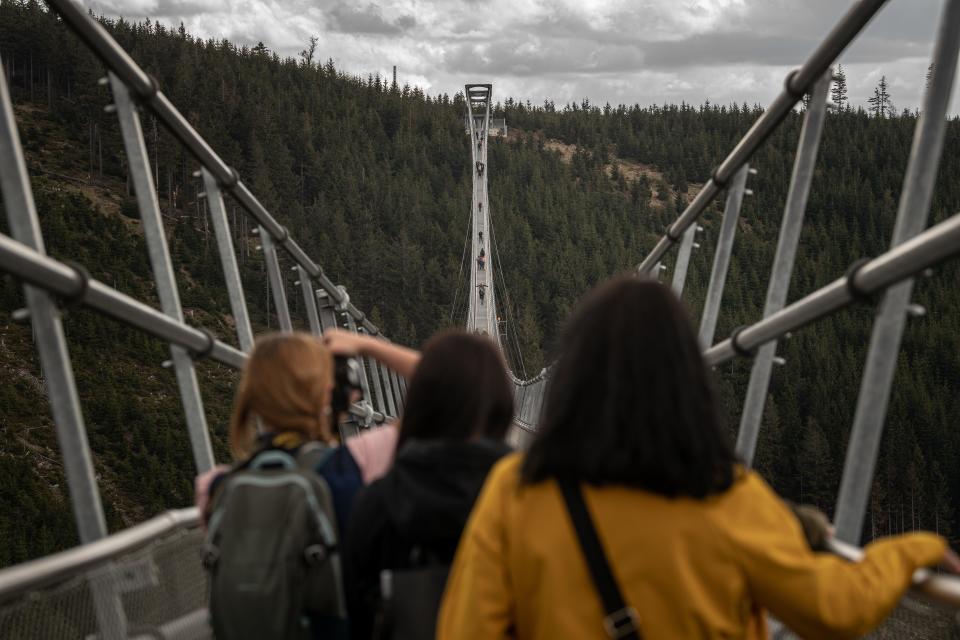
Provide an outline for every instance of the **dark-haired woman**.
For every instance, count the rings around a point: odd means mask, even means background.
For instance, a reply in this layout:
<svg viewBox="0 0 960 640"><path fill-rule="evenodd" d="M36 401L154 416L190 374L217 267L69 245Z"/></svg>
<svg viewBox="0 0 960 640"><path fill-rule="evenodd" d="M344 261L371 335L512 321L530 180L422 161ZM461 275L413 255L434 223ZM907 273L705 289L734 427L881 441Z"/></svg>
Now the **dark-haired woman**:
<svg viewBox="0 0 960 640"><path fill-rule="evenodd" d="M365 489L356 500L348 530L345 570L348 605L353 638L390 637L384 627L390 624L381 587L383 570L395 575L407 570L429 567L440 568L441 584L454 555L462 530L489 470L510 449L502 442L514 415L512 390L500 353L490 339L458 331L439 334L426 343L408 392L394 465L388 473ZM432 637L433 615L418 624L423 637ZM434 612L439 604L439 589L432 602Z"/></svg>
<svg viewBox="0 0 960 640"><path fill-rule="evenodd" d="M710 377L682 306L666 287L651 281L626 276L608 282L589 295L567 324L562 351L554 368L538 435L527 454L507 457L492 470L462 537L444 597L437 632L437 639L533 639L622 637L637 638L766 638L765 609L806 638L852 637L868 632L893 609L917 568L941 562L955 571L958 559L937 535L917 533L880 540L867 546L863 562L852 563L810 550L796 518L759 476L738 466L720 427ZM581 543L590 527L596 532L596 546ZM593 549L588 564L583 548ZM605 557L611 572L600 568Z"/></svg>

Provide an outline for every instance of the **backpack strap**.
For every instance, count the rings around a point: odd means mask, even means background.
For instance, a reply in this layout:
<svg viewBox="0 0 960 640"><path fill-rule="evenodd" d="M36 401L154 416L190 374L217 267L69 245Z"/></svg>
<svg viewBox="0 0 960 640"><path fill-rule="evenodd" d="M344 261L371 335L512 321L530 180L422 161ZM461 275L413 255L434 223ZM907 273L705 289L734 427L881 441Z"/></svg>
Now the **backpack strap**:
<svg viewBox="0 0 960 640"><path fill-rule="evenodd" d="M319 471L319 468L336 452L336 447L332 447L315 441L311 441L301 446L296 458L296 463L298 467L314 471Z"/></svg>
<svg viewBox="0 0 960 640"><path fill-rule="evenodd" d="M296 465L294 458L287 452L277 449L268 449L257 454L250 462L247 468L250 470L258 470L267 467L281 467L285 469L293 469Z"/></svg>
<svg viewBox="0 0 960 640"><path fill-rule="evenodd" d="M636 610L626 604L601 545L596 529L589 514L579 482L569 479L557 479L577 536L581 550L587 563L594 586L601 600L606 615L603 620L603 625L608 637L613 639L642 640L638 624L639 618Z"/></svg>

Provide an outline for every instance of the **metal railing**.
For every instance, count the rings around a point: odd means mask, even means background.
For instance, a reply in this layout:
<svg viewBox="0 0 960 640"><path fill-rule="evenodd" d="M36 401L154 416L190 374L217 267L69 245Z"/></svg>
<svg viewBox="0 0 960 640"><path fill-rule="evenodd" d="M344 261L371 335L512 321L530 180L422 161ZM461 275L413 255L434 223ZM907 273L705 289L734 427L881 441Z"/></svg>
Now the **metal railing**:
<svg viewBox="0 0 960 640"><path fill-rule="evenodd" d="M638 267L641 273L659 273L666 251L682 239L672 285L678 295L683 290L697 218L725 187L727 198L700 325L700 338L708 365L717 366L742 355L753 360L737 441L736 454L748 465L752 464L779 338L855 302L869 303L882 296L870 344L836 507L836 535L832 551L853 559L859 556L851 545L859 543L882 432L914 277L940 262L960 254L960 213L925 231L944 140L948 102L956 75L960 38L960 0L944 0L931 61L932 76L925 91L909 157L890 250L873 259L854 262L843 276L786 307L786 302L825 115L833 62L884 4L886 0L862 0L851 7L839 23L801 67L787 76L782 92L742 138ZM736 228L748 176L755 172L747 162L805 94L809 96L773 263L762 320L737 329L717 344L712 344ZM915 592L960 608L960 580L923 571L914 576Z"/></svg>
<svg viewBox="0 0 960 640"><path fill-rule="evenodd" d="M206 606L208 587L207 577L200 560L203 539L197 508L169 511L145 522L92 543L15 566L0 572L0 637L15 638L91 637L99 631L100 637L137 638L209 638L211 634ZM96 595L107 592L120 596L112 604L116 607L114 621L123 625L106 628L99 623L103 618Z"/></svg>
<svg viewBox="0 0 960 640"><path fill-rule="evenodd" d="M278 318L284 330L292 327L278 250L293 258L311 332L346 323L350 329L380 337L380 331L351 303L349 295L327 277L168 100L156 84L84 10L69 0L49 0L50 5L105 63L134 184L161 303L161 312L92 278L82 268L49 258L45 252L5 80L0 73L0 183L13 237L0 236L0 268L24 281L28 309L20 314L33 322L82 547L0 572L0 604L15 603L0 612L0 635L7 635L6 620L31 620L23 594L68 594L84 612L70 628L73 632L117 639L141 632L162 637L207 633L203 606L187 606L158 615L159 602L141 606L145 622L131 623L131 593L158 587L156 563L137 555L171 537L199 571L182 536L198 536L194 509L169 513L108 538L59 313L60 301L79 302L169 343L198 470L213 462L193 362L204 356L231 367L242 367L253 338L224 205L224 195L232 196L257 223ZM869 353L837 507L838 535L833 551L854 559L858 551L847 543L858 541L910 292L911 277L938 262L960 254L960 214L924 231L944 135L943 125L960 45L960 0L945 0L933 56L934 75L926 92L907 171L891 250L871 260L854 263L844 276L792 304L786 300L825 113L831 65L884 4L884 0L862 0L854 5L801 67L787 76L783 90L713 173L709 180L639 266L641 273L657 269L670 246L683 240L671 283L679 294L683 290L699 217L725 188L727 199L699 332L707 362L715 367L740 355L755 358L737 448L744 461L751 463L778 338L854 302L885 294ZM136 106L149 108L198 162L221 259L240 350L184 322ZM748 195L749 160L806 93L810 93L762 319L712 345L743 196ZM364 403L351 410L366 422L380 421L403 410L406 381L372 361L363 367ZM528 381L513 378L519 428L534 432L549 374L548 368ZM914 591L960 607L960 580L918 571ZM488 212L485 171L471 206L477 219L481 200ZM484 110L484 131L489 121L489 105L476 104ZM478 154L486 157L486 139Z"/></svg>
<svg viewBox="0 0 960 640"><path fill-rule="evenodd" d="M258 225L274 305L282 331L293 329L278 252L284 250L294 261L310 330L318 335L326 328L343 325L385 339L378 328L352 304L345 288L335 285L260 203L232 169L210 147L165 96L154 79L139 67L98 22L70 0L50 0L49 5L106 65L108 72L101 84L109 85L114 101L105 109L117 116L134 193L136 197L161 309L156 309L92 278L82 266L57 261L47 256L5 75L0 74L0 188L12 236L0 235L0 268L23 281L27 308L13 312L15 318L31 321L61 453L68 489L81 544L86 546L106 538L107 528L61 317L63 303L82 304L169 343L171 358L165 365L174 368L196 469L201 473L213 465L214 457L194 362L206 357L233 368L242 368L254 340L223 198L230 194ZM139 107L150 109L200 164L195 176L202 180L216 238L240 350L218 339L208 330L186 324L139 116ZM131 630L125 580L109 578L90 580L77 597L87 600L102 638L125 638ZM363 400L350 410L363 424L382 422L402 409L406 391L403 379L370 361L364 365L374 378L373 388L364 385ZM0 584L20 573L14 568L4 572ZM112 544L128 535L129 531L110 538Z"/></svg>

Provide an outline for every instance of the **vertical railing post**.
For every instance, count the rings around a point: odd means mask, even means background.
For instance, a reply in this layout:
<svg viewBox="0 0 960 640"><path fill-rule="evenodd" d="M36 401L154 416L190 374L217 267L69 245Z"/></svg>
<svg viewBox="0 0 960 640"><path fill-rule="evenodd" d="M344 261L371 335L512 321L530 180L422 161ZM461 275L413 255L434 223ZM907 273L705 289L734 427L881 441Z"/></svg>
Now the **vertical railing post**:
<svg viewBox="0 0 960 640"><path fill-rule="evenodd" d="M167 315L180 322L184 321L182 308L147 153L137 109L129 90L120 78L110 72L109 79L118 116L131 179L137 200L150 259L162 310ZM171 344L171 356L185 413L195 463L199 474L213 467L214 458L192 355L185 348Z"/></svg>
<svg viewBox="0 0 960 640"><path fill-rule="evenodd" d="M867 358L862 379L842 477L835 518L837 537L849 543L859 543L868 502L892 385L914 280L909 279L889 288L884 295L874 324ZM944 142L947 110L955 76L960 39L960 0L947 0L944 5L932 59L933 76L923 98L922 111L916 127L902 191L891 245L895 247L915 236L926 227Z"/></svg>
<svg viewBox="0 0 960 640"><path fill-rule="evenodd" d="M765 318L781 310L786 302L810 188L813 178L817 154L825 118L828 92L833 73L829 70L813 87L799 142L769 283L764 313ZM759 348L754 360L742 415L736 446L736 453L746 466L752 465L776 350L777 342L772 341Z"/></svg>
<svg viewBox="0 0 960 640"><path fill-rule="evenodd" d="M360 365L361 378L360 382L364 400L368 405L373 406L370 388L367 373L367 369L365 365L363 357L359 357ZM348 310L342 309L347 322L348 329L352 332L358 334L357 326L355 320Z"/></svg>
<svg viewBox="0 0 960 640"><path fill-rule="evenodd" d="M264 227L259 226L259 234L275 306L277 313L278 321L281 331L288 332L293 330L291 318L287 301L283 276L279 264L275 241Z"/></svg>
<svg viewBox="0 0 960 640"><path fill-rule="evenodd" d="M304 299L309 327L312 334L319 337L322 333L313 284L310 277L306 270L301 266L297 264L298 277Z"/></svg>
<svg viewBox="0 0 960 640"><path fill-rule="evenodd" d="M253 335L238 266L225 206L221 190L214 176L204 167L200 171L204 185L205 195L215 235L232 312L236 326L239 346L244 352L249 352L253 345Z"/></svg>
<svg viewBox="0 0 960 640"><path fill-rule="evenodd" d="M696 222L685 231L680 246L675 264L671 288L677 297L681 297L685 282L697 230L701 228Z"/></svg>
<svg viewBox="0 0 960 640"><path fill-rule="evenodd" d="M749 165L745 163L734 175L728 187L726 202L720 229L702 316L699 334L699 340L703 349L708 349L713 341L727 275L732 254L732 249L747 179L750 172Z"/></svg>
<svg viewBox="0 0 960 640"><path fill-rule="evenodd" d="M327 291L321 288L315 291L317 298L319 319L322 332L332 328L339 328L337 311L335 303Z"/></svg>
<svg viewBox="0 0 960 640"><path fill-rule="evenodd" d="M386 404L380 374L378 370L379 363L372 357L365 358L367 367L369 368L370 378L373 384L373 391L375 396L373 405L377 411L384 415L387 415ZM362 325L358 328L358 332L367 333Z"/></svg>
<svg viewBox="0 0 960 640"><path fill-rule="evenodd" d="M48 399L64 464L64 471L80 542L85 544L107 536L107 528L69 354L58 307L54 299L42 289L25 284L24 288L27 306L34 332ZM12 237L40 253L46 252L5 76L0 72L0 189Z"/></svg>
<svg viewBox="0 0 960 640"><path fill-rule="evenodd" d="M396 404L395 391L392 386L391 375L391 370L382 363L378 363L383 385L388 415L395 417L399 415ZM386 338L380 335L379 338L387 342Z"/></svg>
<svg viewBox="0 0 960 640"><path fill-rule="evenodd" d="M395 395L395 399L398 415L402 414L405 406L405 399L403 391L400 384L401 377L395 372L397 371L390 370L392 385Z"/></svg>

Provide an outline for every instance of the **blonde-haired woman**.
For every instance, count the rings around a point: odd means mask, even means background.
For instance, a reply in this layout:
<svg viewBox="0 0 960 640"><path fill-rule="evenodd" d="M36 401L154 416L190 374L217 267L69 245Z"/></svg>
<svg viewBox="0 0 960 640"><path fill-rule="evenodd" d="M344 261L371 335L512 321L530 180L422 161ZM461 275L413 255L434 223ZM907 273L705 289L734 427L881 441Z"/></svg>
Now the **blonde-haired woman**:
<svg viewBox="0 0 960 640"><path fill-rule="evenodd" d="M244 368L235 401L229 429L229 445L236 462L233 467L222 465L196 478L197 503L205 520L211 499L227 471L244 469L257 454L269 449L278 449L294 454L307 442L320 442L335 447L339 442L335 427L338 416L332 415L331 398L334 386L334 354L346 351L376 358L405 378L413 375L420 358L419 353L394 344L332 330L322 340L309 334L296 332L268 334L258 338ZM337 447L316 470L328 483L333 497L338 524L343 528L346 524L354 496L359 489L385 473L391 463L398 435L394 424L383 428L366 430ZM258 422L263 432L258 433Z"/></svg>

